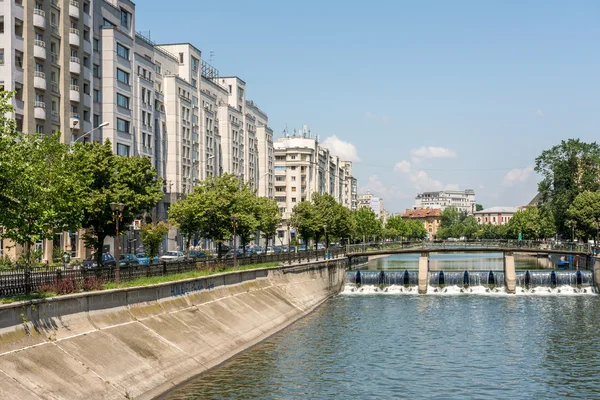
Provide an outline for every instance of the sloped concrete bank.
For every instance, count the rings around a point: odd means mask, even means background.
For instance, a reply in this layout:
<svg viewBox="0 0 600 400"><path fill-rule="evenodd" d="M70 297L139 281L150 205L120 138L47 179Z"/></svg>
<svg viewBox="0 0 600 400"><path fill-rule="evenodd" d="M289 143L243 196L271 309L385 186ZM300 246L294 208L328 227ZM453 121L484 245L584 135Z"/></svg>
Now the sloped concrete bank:
<svg viewBox="0 0 600 400"><path fill-rule="evenodd" d="M151 286L71 295L37 301L0 306L0 399L122 399L126 398L149 399L251 347L309 313L328 298L342 290L347 260L341 259L298 266L236 272Z"/></svg>

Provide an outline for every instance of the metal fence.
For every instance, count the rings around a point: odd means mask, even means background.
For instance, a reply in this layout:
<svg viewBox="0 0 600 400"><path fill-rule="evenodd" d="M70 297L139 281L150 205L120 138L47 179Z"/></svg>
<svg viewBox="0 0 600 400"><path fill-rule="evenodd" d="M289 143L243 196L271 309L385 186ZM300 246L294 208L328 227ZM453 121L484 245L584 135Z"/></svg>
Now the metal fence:
<svg viewBox="0 0 600 400"><path fill-rule="evenodd" d="M9 271L0 271L0 296L13 296L27 294L40 291L51 285L70 285L78 289L93 288L94 283L115 282L115 267L105 268L87 268L77 267L72 269L64 268L32 267L34 268L20 268ZM217 271L224 268L233 267L234 262L233 258L221 259L210 259L198 261L162 262L145 266L130 266L120 267L120 281L130 281L138 278L170 275L192 271ZM328 252L324 250L312 251L286 252L268 255L237 256L237 267L276 262L283 264L290 264L299 262L338 256L344 254L344 248L336 248Z"/></svg>

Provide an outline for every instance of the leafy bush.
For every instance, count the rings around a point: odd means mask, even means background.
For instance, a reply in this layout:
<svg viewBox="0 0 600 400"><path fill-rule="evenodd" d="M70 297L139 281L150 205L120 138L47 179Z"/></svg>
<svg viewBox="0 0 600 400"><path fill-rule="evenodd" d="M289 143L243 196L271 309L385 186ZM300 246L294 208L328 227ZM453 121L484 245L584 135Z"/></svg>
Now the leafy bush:
<svg viewBox="0 0 600 400"><path fill-rule="evenodd" d="M83 284L83 290L86 291L90 291L103 290L104 286L103 282L99 279L95 277L86 278Z"/></svg>
<svg viewBox="0 0 600 400"><path fill-rule="evenodd" d="M56 293L57 295L73 293L80 291L77 282L71 279L63 279L52 282L43 284L42 285L39 292L43 293Z"/></svg>
<svg viewBox="0 0 600 400"><path fill-rule="evenodd" d="M9 270L14 270L15 268L15 264L11 258L7 255L5 255L0 257L0 270L6 271Z"/></svg>
<svg viewBox="0 0 600 400"><path fill-rule="evenodd" d="M52 254L52 259L53 263L62 263L63 259L62 260L63 255L63 252L61 248L59 247L53 247Z"/></svg>

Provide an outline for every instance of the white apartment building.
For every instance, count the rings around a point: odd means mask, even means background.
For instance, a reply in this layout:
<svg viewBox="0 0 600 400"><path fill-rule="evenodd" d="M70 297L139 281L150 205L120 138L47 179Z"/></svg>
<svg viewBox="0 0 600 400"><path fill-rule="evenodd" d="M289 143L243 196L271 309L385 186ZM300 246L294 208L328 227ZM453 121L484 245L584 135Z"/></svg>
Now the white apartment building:
<svg viewBox="0 0 600 400"><path fill-rule="evenodd" d="M353 211L358 208L357 179L353 175L352 162L348 161L342 161L341 165L345 173L343 181L342 204L349 209Z"/></svg>
<svg viewBox="0 0 600 400"><path fill-rule="evenodd" d="M448 190L432 192L426 192L418 194L415 199L415 203L412 209L440 209L444 210L448 207L455 207L460 211L465 212L468 214L473 214L476 209L475 190L468 189L463 191L456 191Z"/></svg>
<svg viewBox="0 0 600 400"><path fill-rule="evenodd" d="M340 161L339 157L331 155L328 149L321 146L317 139L313 138L305 125L299 133L280 138L273 144L274 148L275 196L282 214L283 223L278 229L277 244L288 244L290 240L295 238L295 232L290 227L288 235L287 221L291 218L293 208L299 203L310 199L313 193L330 194L340 203L350 208L352 207L352 186L356 187L356 179L348 174L348 162ZM348 193L344 190L348 187Z"/></svg>
<svg viewBox="0 0 600 400"><path fill-rule="evenodd" d="M148 156L165 182L165 196L158 206L156 216L160 219L166 218L170 204L191 191L198 180L228 172L252 183L260 195L274 197L274 163L273 138L266 113L246 98L246 83L237 77L220 78L217 70L202 60L200 50L188 43L156 44L135 30L135 4L127 0L12 0L0 2L0 13L5 29L0 34L0 83L5 89L17 91L13 102L18 129L27 132L48 133L61 130L63 142L78 140L83 142L111 140L115 153L124 156ZM44 249L45 259L50 259L53 245L72 249L73 258L84 258L85 247L77 232L58 235L54 242L39 243ZM164 249L173 249L181 245L181 238L173 230ZM106 244L111 252L115 244L109 239Z"/></svg>
<svg viewBox="0 0 600 400"><path fill-rule="evenodd" d="M368 190L367 193L359 194L357 196L357 209L366 208L370 208L381 221L386 222L389 214L384 207L384 199L373 194Z"/></svg>

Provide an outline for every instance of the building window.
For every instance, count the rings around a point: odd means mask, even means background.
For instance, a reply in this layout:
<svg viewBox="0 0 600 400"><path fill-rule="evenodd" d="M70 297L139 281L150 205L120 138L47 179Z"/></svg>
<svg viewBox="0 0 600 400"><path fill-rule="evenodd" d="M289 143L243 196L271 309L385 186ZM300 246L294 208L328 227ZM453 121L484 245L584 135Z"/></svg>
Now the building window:
<svg viewBox="0 0 600 400"><path fill-rule="evenodd" d="M121 9L121 25L127 27L129 27L129 12L123 9Z"/></svg>
<svg viewBox="0 0 600 400"><path fill-rule="evenodd" d="M129 60L129 48L128 48L124 46L119 43L117 43L117 54L123 58Z"/></svg>
<svg viewBox="0 0 600 400"><path fill-rule="evenodd" d="M128 109L130 108L129 105L129 101L130 101L129 97L127 97L119 93L117 93L117 102L118 106Z"/></svg>
<svg viewBox="0 0 600 400"><path fill-rule="evenodd" d="M100 102L101 100L100 91L96 89L94 89L93 92L93 101L96 102Z"/></svg>
<svg viewBox="0 0 600 400"><path fill-rule="evenodd" d="M100 51L100 45L99 47L100 42L99 39L95 38L93 40L93 50L96 51Z"/></svg>
<svg viewBox="0 0 600 400"><path fill-rule="evenodd" d="M179 55L179 63L182 64L184 63L184 53L180 52Z"/></svg>
<svg viewBox="0 0 600 400"><path fill-rule="evenodd" d="M117 119L117 130L123 132L129 133L130 123L131 122L118 118Z"/></svg>
<svg viewBox="0 0 600 400"><path fill-rule="evenodd" d="M45 133L44 132L44 128L43 130L44 127L41 125L36 125L36 133L41 134Z"/></svg>
<svg viewBox="0 0 600 400"><path fill-rule="evenodd" d="M94 64L93 67L93 76L99 78L100 76L99 69L99 65Z"/></svg>
<svg viewBox="0 0 600 400"><path fill-rule="evenodd" d="M94 114L93 117L93 127L98 127L100 124L100 116L98 114ZM102 129L101 127L100 129Z"/></svg>
<svg viewBox="0 0 600 400"><path fill-rule="evenodd" d="M129 157L130 149L130 147L129 146L118 143L117 146L117 155Z"/></svg>
<svg viewBox="0 0 600 400"><path fill-rule="evenodd" d="M106 27L115 27L115 24L114 24L110 21L106 19L103 19L103 26Z"/></svg>
<svg viewBox="0 0 600 400"><path fill-rule="evenodd" d="M129 85L129 73L126 72L118 68L117 69L117 80L121 82Z"/></svg>

